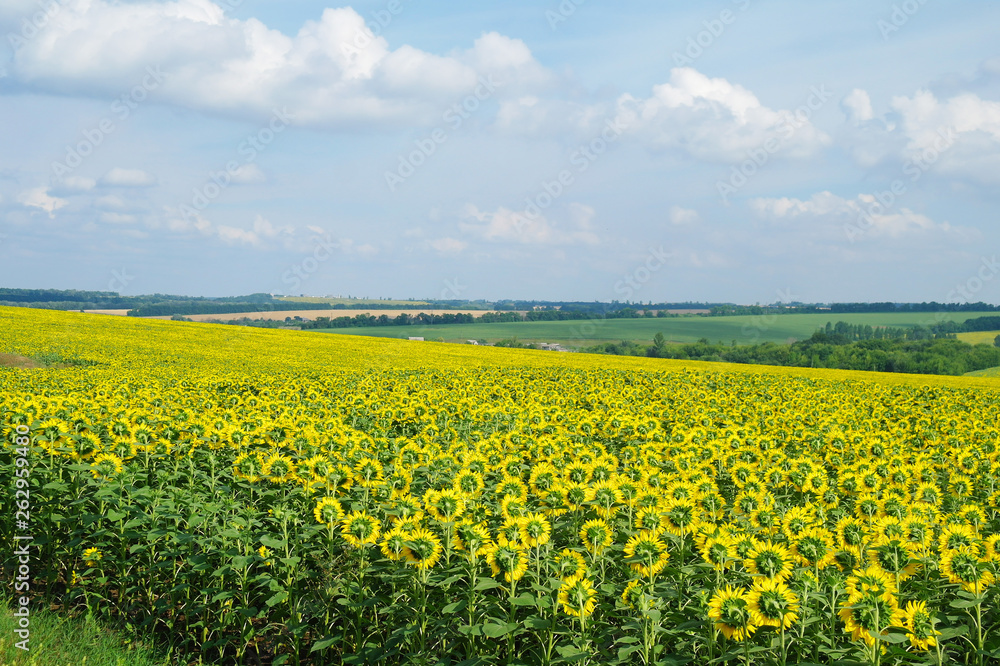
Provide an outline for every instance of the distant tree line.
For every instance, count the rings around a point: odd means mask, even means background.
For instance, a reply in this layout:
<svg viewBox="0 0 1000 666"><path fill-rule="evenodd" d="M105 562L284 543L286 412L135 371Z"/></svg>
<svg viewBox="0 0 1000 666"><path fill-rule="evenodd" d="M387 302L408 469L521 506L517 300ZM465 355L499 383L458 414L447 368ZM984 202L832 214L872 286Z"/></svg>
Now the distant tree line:
<svg viewBox="0 0 1000 666"><path fill-rule="evenodd" d="M993 346L985 344L971 345L955 339L937 337L928 329L917 328L906 330L900 335L901 329L886 329L869 331L865 328L839 322L816 331L809 339L788 345L772 343L740 346L710 343L706 338L692 344L674 345L667 344L663 335L659 332L651 345L646 346L627 340L590 347L584 351L596 353L736 363L926 374L959 375L974 371L1000 366L1000 335L995 340ZM981 322L972 325L986 325Z"/></svg>
<svg viewBox="0 0 1000 666"><path fill-rule="evenodd" d="M920 303L835 303L828 305L795 303L759 306L724 304L711 307L709 316L760 315L783 314L825 314L867 313L964 312L1000 312L1000 307L981 302L973 303L941 303L932 301Z"/></svg>

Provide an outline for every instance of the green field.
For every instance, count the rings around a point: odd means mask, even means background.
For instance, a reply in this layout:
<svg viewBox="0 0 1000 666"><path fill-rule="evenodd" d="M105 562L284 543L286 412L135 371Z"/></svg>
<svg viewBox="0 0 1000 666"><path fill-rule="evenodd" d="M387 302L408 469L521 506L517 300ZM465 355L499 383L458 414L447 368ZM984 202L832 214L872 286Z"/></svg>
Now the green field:
<svg viewBox="0 0 1000 666"><path fill-rule="evenodd" d="M469 339L484 340L491 343L504 339L516 337L521 342L542 342L555 343L574 349L601 343L629 340L648 344L658 332L662 332L669 342L690 343L705 338L712 342L751 344L763 342L788 343L807 338L828 322L844 321L848 323L898 327L927 325L943 321L963 322L967 319L996 313L949 313L939 320L934 313L865 313L861 314L807 314L759 316L649 318L598 320L421 326L396 326L332 329L322 330L328 333L396 338L421 337L430 340L442 339L446 342L464 342Z"/></svg>
<svg viewBox="0 0 1000 666"><path fill-rule="evenodd" d="M982 377L1000 377L1000 367L994 367L972 372L966 374L965 376Z"/></svg>
<svg viewBox="0 0 1000 666"><path fill-rule="evenodd" d="M418 307L428 305L428 301L418 300L413 301L409 300L363 299L349 298L294 297L276 297L275 301L314 303L328 303L332 305L342 304L349 307L354 306L374 308L392 306Z"/></svg>
<svg viewBox="0 0 1000 666"><path fill-rule="evenodd" d="M1000 335L1000 331L978 331L976 332L967 332L957 334L957 338L962 341L971 344L984 344L993 345L996 337Z"/></svg>

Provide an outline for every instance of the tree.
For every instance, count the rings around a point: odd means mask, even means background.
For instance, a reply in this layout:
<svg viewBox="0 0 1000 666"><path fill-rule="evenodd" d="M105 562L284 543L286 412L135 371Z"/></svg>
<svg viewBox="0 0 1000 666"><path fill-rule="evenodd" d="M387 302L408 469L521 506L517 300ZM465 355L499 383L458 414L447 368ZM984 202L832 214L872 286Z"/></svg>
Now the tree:
<svg viewBox="0 0 1000 666"><path fill-rule="evenodd" d="M994 340L994 346L996 347L1000 347L1000 335L998 335Z"/></svg>

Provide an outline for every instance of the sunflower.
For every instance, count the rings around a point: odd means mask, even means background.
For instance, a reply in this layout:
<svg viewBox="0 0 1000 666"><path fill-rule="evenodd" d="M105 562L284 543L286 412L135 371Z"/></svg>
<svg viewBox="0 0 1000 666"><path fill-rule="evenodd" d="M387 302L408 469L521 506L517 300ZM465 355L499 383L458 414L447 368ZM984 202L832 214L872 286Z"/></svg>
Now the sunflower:
<svg viewBox="0 0 1000 666"><path fill-rule="evenodd" d="M900 626L904 620L904 612L899 608L897 598L890 592L879 593L875 591L857 591L850 595L838 613L845 626L845 630L851 634L851 639L855 641L863 639L870 648L877 643L876 634L887 635L889 626Z"/></svg>
<svg viewBox="0 0 1000 666"><path fill-rule="evenodd" d="M466 520L455 525L454 530L456 538L455 543L456 550L465 552L470 560L474 561L479 555L483 553L484 549L490 542L490 537L489 532L483 524Z"/></svg>
<svg viewBox="0 0 1000 666"><path fill-rule="evenodd" d="M629 539L624 548L624 553L630 566L634 572L651 579L665 567L669 559L669 555L666 544L662 540L658 531L644 530Z"/></svg>
<svg viewBox="0 0 1000 666"><path fill-rule="evenodd" d="M90 464L90 471L95 479L102 479L109 480L122 474L124 470L123 461L116 455L109 453L103 453L96 456Z"/></svg>
<svg viewBox="0 0 1000 666"><path fill-rule="evenodd" d="M494 578L502 573L506 582L515 582L523 577L528 569L528 558L524 547L516 543L504 542L490 544L484 550L487 560L491 567Z"/></svg>
<svg viewBox="0 0 1000 666"><path fill-rule="evenodd" d="M939 549L942 554L948 551L957 550L964 546L972 546L978 544L979 540L979 536L971 526L964 524L951 524L943 528L938 540Z"/></svg>
<svg viewBox="0 0 1000 666"><path fill-rule="evenodd" d="M399 561L407 558L407 554L408 548L406 544L407 536L407 532L397 525L383 536L380 548L384 556L393 561Z"/></svg>
<svg viewBox="0 0 1000 666"><path fill-rule="evenodd" d="M564 549L556 555L553 561L553 569L556 576L562 578L567 578L573 576L583 577L588 572L584 556L578 552L567 549Z"/></svg>
<svg viewBox="0 0 1000 666"><path fill-rule="evenodd" d="M948 578L950 582L961 585L964 590L976 594L982 594L985 587L992 585L995 581L994 574L990 571L991 565L989 558L984 559L977 548L973 546L960 546L959 548L946 550L941 553L940 566L942 574Z"/></svg>
<svg viewBox="0 0 1000 666"><path fill-rule="evenodd" d="M354 466L352 470L353 478L357 480L358 484L364 487L370 488L380 483L384 477L383 465L379 461L369 457L362 457Z"/></svg>
<svg viewBox="0 0 1000 666"><path fill-rule="evenodd" d="M579 532L580 537L585 548L594 555L598 555L608 546L613 542L613 530L604 519L593 519L584 523Z"/></svg>
<svg viewBox="0 0 1000 666"><path fill-rule="evenodd" d="M672 499L667 501L661 514L661 526L674 535L681 536L695 532L700 520L700 513L698 504L694 499L683 498L679 499Z"/></svg>
<svg viewBox="0 0 1000 666"><path fill-rule="evenodd" d="M732 539L729 535L723 534L720 534L706 538L699 547L699 551L705 562L712 565L716 570L720 571L731 567L739 558Z"/></svg>
<svg viewBox="0 0 1000 666"><path fill-rule="evenodd" d="M593 498L591 502L594 506L599 517L606 519L611 519L620 509L624 501L623 497L615 483L607 480L603 480L593 485Z"/></svg>
<svg viewBox="0 0 1000 666"><path fill-rule="evenodd" d="M435 534L426 529L419 528L410 533L406 538L405 543L406 549L404 553L408 565L413 566L419 570L427 570L433 567L440 558L443 551L440 540Z"/></svg>
<svg viewBox="0 0 1000 666"><path fill-rule="evenodd" d="M464 469L457 473L452 483L452 488L468 498L474 498L479 496L485 487L485 483L482 475L478 472L468 469Z"/></svg>
<svg viewBox="0 0 1000 666"><path fill-rule="evenodd" d="M864 594L873 593L879 595L885 594L894 595L897 591L894 578L879 567L871 566L862 571L855 570L846 580L845 584L848 594Z"/></svg>
<svg viewBox="0 0 1000 666"><path fill-rule="evenodd" d="M934 628L934 616L927 610L926 602L919 602L909 601L904 610L905 619L903 625L907 630L907 636L912 646L919 650L926 651L937 645L936 636L942 634Z"/></svg>
<svg viewBox="0 0 1000 666"><path fill-rule="evenodd" d="M749 638L756 629L751 612L748 592L742 587L735 588L729 586L715 592L708 604L708 616L714 623L715 628L721 632L728 639L742 641Z"/></svg>
<svg viewBox="0 0 1000 666"><path fill-rule="evenodd" d="M452 488L448 488L440 491L428 490L424 496L424 506L428 514L433 518L441 522L455 522L463 513L465 509L465 502L460 492Z"/></svg>
<svg viewBox="0 0 1000 666"><path fill-rule="evenodd" d="M867 552L869 564L897 577L901 582L915 574L919 566L919 562L914 558L909 541L902 537L893 537L882 535L877 538Z"/></svg>
<svg viewBox="0 0 1000 666"><path fill-rule="evenodd" d="M325 497L320 499L314 509L314 515L317 522L326 525L332 525L340 522L344 516L344 512L339 501L331 497Z"/></svg>
<svg viewBox="0 0 1000 666"><path fill-rule="evenodd" d="M100 549L92 547L87 549L83 553L83 559L86 565L92 567L96 565L98 561L102 559L103 555L102 551Z"/></svg>
<svg viewBox="0 0 1000 666"><path fill-rule="evenodd" d="M790 576L793 569L794 559L788 549L783 545L768 541L758 543L749 553L744 562L744 566L752 573L774 580L784 580Z"/></svg>
<svg viewBox="0 0 1000 666"><path fill-rule="evenodd" d="M639 610L644 611L648 609L648 597L652 596L652 590L650 584L646 581L636 579L629 582L626 586L620 598L624 605L633 610Z"/></svg>
<svg viewBox="0 0 1000 666"><path fill-rule="evenodd" d="M797 596L781 580L762 578L757 578L747 596L749 607L753 622L756 626L771 626L783 629L789 629L798 619L799 604Z"/></svg>
<svg viewBox="0 0 1000 666"><path fill-rule="evenodd" d="M536 547L544 545L549 542L551 534L551 526L544 514L538 513L530 513L518 519L521 540L527 547Z"/></svg>
<svg viewBox="0 0 1000 666"><path fill-rule="evenodd" d="M341 520L343 538L352 546L359 548L375 543L378 539L381 528L381 522L376 518L363 511L355 511Z"/></svg>
<svg viewBox="0 0 1000 666"><path fill-rule="evenodd" d="M575 617L586 617L592 614L597 604L597 592L590 580L581 576L575 575L563 580L558 595L558 601L563 607L564 612L568 615Z"/></svg>
<svg viewBox="0 0 1000 666"><path fill-rule="evenodd" d="M283 483L296 480L296 467L293 461L289 457L275 453L265 459L262 465L260 475L264 478L273 483Z"/></svg>
<svg viewBox="0 0 1000 666"><path fill-rule="evenodd" d="M792 551L803 566L821 569L826 567L833 563L836 551L832 534L823 527L810 527L799 534L791 540Z"/></svg>

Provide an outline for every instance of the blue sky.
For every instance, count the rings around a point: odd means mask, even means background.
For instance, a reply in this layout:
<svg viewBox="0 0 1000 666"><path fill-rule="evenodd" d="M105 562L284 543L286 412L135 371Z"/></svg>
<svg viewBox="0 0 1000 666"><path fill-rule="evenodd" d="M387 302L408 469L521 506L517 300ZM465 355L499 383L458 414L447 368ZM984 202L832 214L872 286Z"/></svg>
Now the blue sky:
<svg viewBox="0 0 1000 666"><path fill-rule="evenodd" d="M994 42L1000 7L989 2L723 0L701 3L583 1L450 3L414 0L376 0L336 6L309 0L143 0L6 0L0 8L0 282L5 286L225 295L259 292L376 297L671 301L999 301L1000 55Z"/></svg>

